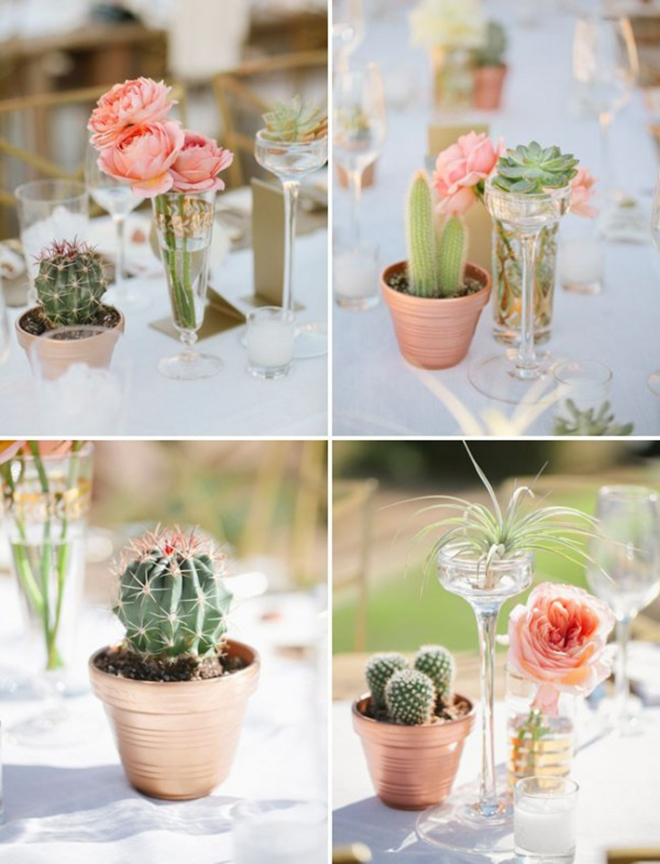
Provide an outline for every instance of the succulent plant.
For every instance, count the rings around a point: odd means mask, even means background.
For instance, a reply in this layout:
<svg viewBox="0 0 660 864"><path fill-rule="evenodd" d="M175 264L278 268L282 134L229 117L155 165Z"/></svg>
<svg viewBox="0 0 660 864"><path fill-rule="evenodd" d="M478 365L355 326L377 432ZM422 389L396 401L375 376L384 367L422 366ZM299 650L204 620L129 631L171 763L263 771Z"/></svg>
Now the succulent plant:
<svg viewBox="0 0 660 864"><path fill-rule="evenodd" d="M370 691L372 706L376 711L385 709L385 687L392 676L398 671L408 668L408 662L401 654L393 652L376 654L369 659L365 671L367 684Z"/></svg>
<svg viewBox="0 0 660 864"><path fill-rule="evenodd" d="M35 281L39 304L42 308L45 321L50 328L91 324L97 322L103 307L102 300L106 287L101 259L95 251L83 243L63 241L54 243L42 252L39 262L39 271Z"/></svg>
<svg viewBox="0 0 660 864"><path fill-rule="evenodd" d="M527 146L520 145L513 149L508 149L498 162L492 185L501 190L518 194L535 194L542 193L547 189L557 189L567 186L577 174L578 160L571 154L563 154L556 145L544 149L535 140Z"/></svg>
<svg viewBox="0 0 660 864"><path fill-rule="evenodd" d="M221 642L226 629L226 622L232 597L223 582L225 557L214 544L195 530L185 533L178 529L159 529L134 541L127 550L120 570L118 593L114 611L126 628L126 642L131 649L140 654L165 659L186 655L201 658L212 653Z"/></svg>
<svg viewBox="0 0 660 864"><path fill-rule="evenodd" d="M434 684L429 677L422 672L411 669L403 669L395 673L388 682L385 691L386 705L390 719L396 723L409 726L426 724L433 718L437 696Z"/></svg>
<svg viewBox="0 0 660 864"><path fill-rule="evenodd" d="M455 671L455 664L452 654L445 648L441 646L423 646L417 653L414 660L414 668L428 676L434 684L438 698L444 699L452 694Z"/></svg>
<svg viewBox="0 0 660 864"><path fill-rule="evenodd" d="M483 46L475 51L475 62L477 67L482 68L488 68L502 66L507 46L507 40L506 31L500 23L495 21L489 21L487 26L486 35L486 40Z"/></svg>
<svg viewBox="0 0 660 864"><path fill-rule="evenodd" d="M571 399L566 399L564 404L569 416L556 418L553 435L588 436L626 436L632 434L634 427L634 423L621 424L615 423L615 417L611 410L610 401L605 401L597 413L595 408L591 408L581 411Z"/></svg>
<svg viewBox="0 0 660 864"><path fill-rule="evenodd" d="M326 137L328 132L328 122L327 115L320 110L302 101L300 97L296 96L288 103L277 103L271 111L263 115L266 131L264 136L271 140L290 143L314 141Z"/></svg>

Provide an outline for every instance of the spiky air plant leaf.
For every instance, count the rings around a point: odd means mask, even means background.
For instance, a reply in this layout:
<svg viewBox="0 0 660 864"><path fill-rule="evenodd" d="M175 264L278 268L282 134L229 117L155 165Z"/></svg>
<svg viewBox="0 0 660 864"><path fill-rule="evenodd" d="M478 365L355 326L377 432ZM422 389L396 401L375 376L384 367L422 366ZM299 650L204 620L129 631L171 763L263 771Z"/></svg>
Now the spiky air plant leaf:
<svg viewBox="0 0 660 864"><path fill-rule="evenodd" d="M326 137L328 133L328 117L322 110L302 101L300 97L296 95L289 103L277 103L271 111L263 115L266 132L264 134L269 140L291 143L319 140Z"/></svg>
<svg viewBox="0 0 660 864"><path fill-rule="evenodd" d="M508 149L498 162L495 175L492 182L493 186L503 191L519 194L541 194L547 189L558 189L567 186L576 175L579 162L572 154L563 154L557 146L545 148L533 140L528 146L519 145L514 149Z"/></svg>
<svg viewBox="0 0 660 864"><path fill-rule="evenodd" d="M609 401L604 402L600 409L591 408L581 411L571 399L566 399L564 405L568 416L560 416L556 419L553 431L553 435L564 436L630 436L634 430L634 423L620 424L615 422L615 416L611 411L611 406Z"/></svg>

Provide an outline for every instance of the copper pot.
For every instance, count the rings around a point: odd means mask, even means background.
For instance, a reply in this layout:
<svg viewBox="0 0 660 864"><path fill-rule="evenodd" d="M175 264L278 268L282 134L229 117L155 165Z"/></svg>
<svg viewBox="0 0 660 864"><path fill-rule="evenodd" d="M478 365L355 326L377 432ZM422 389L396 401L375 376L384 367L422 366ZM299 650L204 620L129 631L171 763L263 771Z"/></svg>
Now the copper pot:
<svg viewBox="0 0 660 864"><path fill-rule="evenodd" d="M102 701L113 732L127 779L139 791L156 798L175 800L196 799L207 795L228 776L236 751L248 698L256 688L260 665L259 656L251 647L229 639L226 647L230 656L242 658L247 665L239 671L217 678L198 681L168 682L138 681L115 676L97 668L95 661L101 651L95 653L89 660L90 677L94 694Z"/></svg>
<svg viewBox="0 0 660 864"><path fill-rule="evenodd" d="M381 277L381 288L383 296L390 310L399 347L404 358L414 366L434 370L447 368L457 365L467 354L481 313L490 298L491 278L488 272L474 264L466 264L466 275L479 281L484 286L482 290L464 297L442 298L427 298L404 294L390 287L388 283L390 276L406 270L407 262L399 262L386 269Z"/></svg>
<svg viewBox="0 0 660 864"><path fill-rule="evenodd" d="M375 181L375 171L376 163L372 162L364 171L362 177L362 188L364 189L372 187ZM348 174L342 166L338 165L337 168L338 178L340 187L346 189L349 185Z"/></svg>
<svg viewBox="0 0 660 864"><path fill-rule="evenodd" d="M422 810L445 801L451 793L466 738L473 728L475 717L474 705L468 700L471 710L465 716L449 722L418 726L405 726L376 720L364 715L370 701L368 693L354 702L352 707L353 727L360 737L367 761L370 775L378 797L389 807L404 810Z"/></svg>
<svg viewBox="0 0 660 864"><path fill-rule="evenodd" d="M503 64L499 66L478 68L475 70L474 107L481 110L498 110L501 106L504 83L509 68Z"/></svg>
<svg viewBox="0 0 660 864"><path fill-rule="evenodd" d="M114 328L109 328L100 333L82 339L72 340L63 340L43 339L41 353L44 377L49 380L58 379L72 364L79 363L98 368L106 368L110 365L119 334L124 331L125 321L123 314L118 310L120 320ZM34 307L18 317L15 322L18 342L25 351L31 362L31 350L36 340L43 338L34 335L23 329L22 320L38 307Z"/></svg>

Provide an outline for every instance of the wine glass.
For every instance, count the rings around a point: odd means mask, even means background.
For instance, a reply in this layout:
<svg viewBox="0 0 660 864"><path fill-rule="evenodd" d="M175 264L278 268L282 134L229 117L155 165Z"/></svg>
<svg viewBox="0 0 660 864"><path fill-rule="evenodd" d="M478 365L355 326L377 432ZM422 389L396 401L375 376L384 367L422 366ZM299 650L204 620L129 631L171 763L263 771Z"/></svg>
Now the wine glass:
<svg viewBox="0 0 660 864"><path fill-rule="evenodd" d="M660 251L660 173L656 182L654 194L651 231L654 244L657 250ZM648 379L648 385L655 395L660 396L660 369L650 375Z"/></svg>
<svg viewBox="0 0 660 864"><path fill-rule="evenodd" d="M365 28L363 4L363 0L334 0L332 34L333 45L334 65L335 70L346 70L350 56L363 41Z"/></svg>
<svg viewBox="0 0 660 864"><path fill-rule="evenodd" d="M632 622L640 611L652 602L660 593L660 511L657 492L638 486L610 486L599 489L596 515L600 521L600 536L591 541L590 556L593 562L587 565L587 578L591 590L610 605L617 620L617 662L615 680L614 726L621 734L635 732L639 725L630 713L628 702L627 650Z"/></svg>
<svg viewBox="0 0 660 864"><path fill-rule="evenodd" d="M604 205L601 209L601 231L607 239L637 239L635 232L643 231L644 226L639 224L640 215L631 196L616 191L610 152L610 127L617 113L630 99L638 79L639 63L632 28L627 18L610 18L593 14L578 18L574 34L572 68L574 95L578 109L585 115L598 118L601 132L601 172L600 183Z"/></svg>
<svg viewBox="0 0 660 864"><path fill-rule="evenodd" d="M96 203L111 216L117 234L117 251L114 284L107 293L106 298L109 303L115 304L124 309L136 309L145 308L149 302L145 296L130 290L127 283L125 269L125 233L126 217L141 203L141 199L132 192L130 185L103 172L98 165L98 151L89 143L86 150L85 173L85 181L89 193Z"/></svg>

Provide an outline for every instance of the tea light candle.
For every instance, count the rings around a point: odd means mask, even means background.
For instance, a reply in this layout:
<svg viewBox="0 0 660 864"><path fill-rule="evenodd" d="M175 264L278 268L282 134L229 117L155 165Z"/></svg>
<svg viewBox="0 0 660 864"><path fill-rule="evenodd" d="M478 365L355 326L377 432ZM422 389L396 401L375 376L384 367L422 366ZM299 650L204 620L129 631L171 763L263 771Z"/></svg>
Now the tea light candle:
<svg viewBox="0 0 660 864"><path fill-rule="evenodd" d="M560 254L560 268L562 285L567 290L585 293L596 293L601 290L603 274L603 265L601 244L596 238L586 239L572 240L562 243Z"/></svg>
<svg viewBox="0 0 660 864"><path fill-rule="evenodd" d="M295 337L295 316L286 310L275 307L264 307L248 315L247 345L249 368L252 373L259 377L272 378L287 374L293 358Z"/></svg>
<svg viewBox="0 0 660 864"><path fill-rule="evenodd" d="M379 271L376 251L358 250L336 253L333 264L335 293L338 305L357 308L364 308L377 302L379 285Z"/></svg>
<svg viewBox="0 0 660 864"><path fill-rule="evenodd" d="M514 810L514 844L517 855L529 858L538 857L540 862L546 857L552 857L554 861L561 860L568 862L573 860L576 842L576 807L578 786L573 781L561 778L545 777L528 777L517 782L515 787Z"/></svg>

